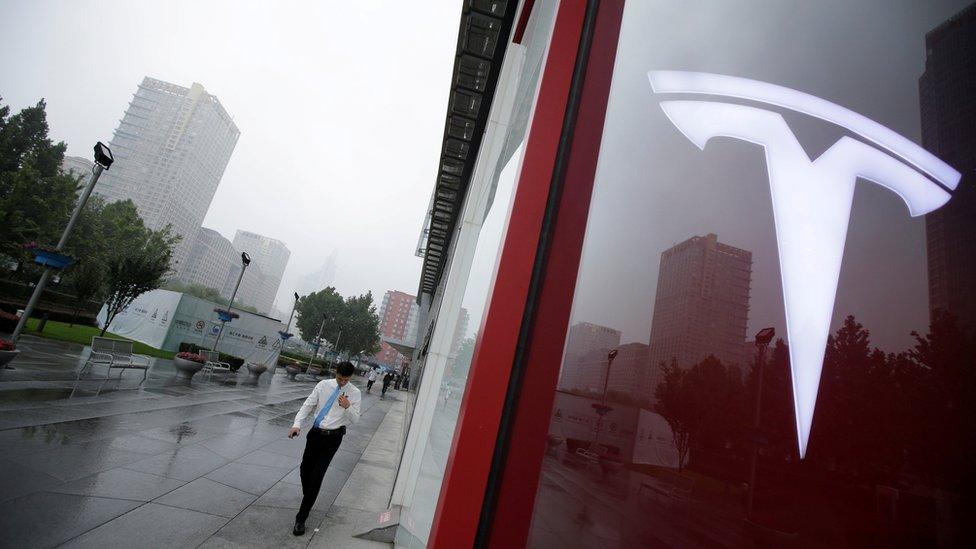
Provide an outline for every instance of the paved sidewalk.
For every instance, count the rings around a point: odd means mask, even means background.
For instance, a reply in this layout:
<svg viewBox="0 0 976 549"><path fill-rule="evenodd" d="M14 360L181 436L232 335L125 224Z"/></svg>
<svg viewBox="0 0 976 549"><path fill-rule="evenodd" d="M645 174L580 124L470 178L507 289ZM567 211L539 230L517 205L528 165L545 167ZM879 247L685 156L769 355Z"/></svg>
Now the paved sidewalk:
<svg viewBox="0 0 976 549"><path fill-rule="evenodd" d="M290 530L302 493L297 469L304 446L303 439L288 440L285 434L296 411L313 386L312 379L289 381L284 374L266 375L257 385L246 385L246 373L193 381L191 388L173 383L173 366L166 360L155 360L147 382L140 386L141 372L130 371L100 387L104 370L96 369L95 379L75 384L73 368L80 365L81 346L24 339L21 348L33 345L50 357L18 362L0 378L0 547L390 547L349 537L360 519L386 507L396 464L396 442L404 412L396 391L386 401L364 393L362 420L349 430L325 480L304 537L293 537Z"/></svg>

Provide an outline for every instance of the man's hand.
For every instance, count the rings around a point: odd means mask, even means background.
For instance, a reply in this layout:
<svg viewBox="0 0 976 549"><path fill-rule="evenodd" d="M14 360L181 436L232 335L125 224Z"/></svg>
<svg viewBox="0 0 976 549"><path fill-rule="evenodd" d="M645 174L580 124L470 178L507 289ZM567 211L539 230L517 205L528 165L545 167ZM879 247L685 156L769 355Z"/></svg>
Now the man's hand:
<svg viewBox="0 0 976 549"><path fill-rule="evenodd" d="M351 404L348 398L343 394L338 397L338 402L341 407L345 409L348 409Z"/></svg>
<svg viewBox="0 0 976 549"><path fill-rule="evenodd" d="M289 430L288 434L288 438L295 438L300 432L300 428L298 427L291 427Z"/></svg>

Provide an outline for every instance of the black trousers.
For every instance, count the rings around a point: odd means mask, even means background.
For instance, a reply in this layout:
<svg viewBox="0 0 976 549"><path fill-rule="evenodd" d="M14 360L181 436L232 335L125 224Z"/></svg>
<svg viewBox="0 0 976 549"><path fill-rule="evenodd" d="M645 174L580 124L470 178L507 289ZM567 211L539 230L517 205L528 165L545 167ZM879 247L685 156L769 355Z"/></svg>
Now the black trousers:
<svg viewBox="0 0 976 549"><path fill-rule="evenodd" d="M368 380L367 385L367 391L371 390L371 388L373 385L375 381L373 380Z"/></svg>
<svg viewBox="0 0 976 549"><path fill-rule="evenodd" d="M296 521L305 522L320 490L323 479L332 460L341 443L344 434L326 434L317 428L311 428L307 435L306 445L300 468L300 476L302 484L303 498L300 508L296 517Z"/></svg>

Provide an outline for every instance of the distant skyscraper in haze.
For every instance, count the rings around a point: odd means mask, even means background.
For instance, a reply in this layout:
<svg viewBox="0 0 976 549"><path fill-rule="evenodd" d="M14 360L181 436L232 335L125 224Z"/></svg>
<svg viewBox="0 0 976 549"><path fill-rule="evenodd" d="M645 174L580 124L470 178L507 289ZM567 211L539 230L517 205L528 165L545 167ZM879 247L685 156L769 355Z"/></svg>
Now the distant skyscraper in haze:
<svg viewBox="0 0 976 549"><path fill-rule="evenodd" d="M112 169L102 174L94 191L110 201L132 199L148 228L159 229L171 224L173 233L183 238L174 251L172 266L178 275L182 269L238 140L240 133L232 119L215 96L208 94L202 85L195 83L188 88L146 77L139 86L110 142L115 159Z"/></svg>
<svg viewBox="0 0 976 549"><path fill-rule="evenodd" d="M559 379L558 387L567 390L577 389L592 392L598 389L602 391L602 376L599 387L595 380L599 377L593 368L604 372L605 362L600 357L605 358L608 351L616 348L620 345L621 331L612 328L588 322L578 322L570 327L567 337L564 360Z"/></svg>
<svg viewBox="0 0 976 549"><path fill-rule="evenodd" d="M944 206L926 216L926 222L930 312L943 310L953 314L966 326L976 329L976 102L976 4L973 4L928 33L925 40L927 53L925 71L919 80L922 146L961 172L962 178L950 201Z"/></svg>
<svg viewBox="0 0 976 549"><path fill-rule="evenodd" d="M726 365L735 364L743 367L749 362L745 345L748 320L752 261L751 252L718 242L716 234L703 236L695 236L664 251L661 256L650 335L649 355L650 367L643 381L642 394L647 398L653 398L654 389L661 380L659 364L676 360L679 367L688 368L712 354Z"/></svg>
<svg viewBox="0 0 976 549"><path fill-rule="evenodd" d="M91 160L82 157L64 156L61 166L62 173L70 175L76 178L81 177L83 182L87 183L95 164Z"/></svg>
<svg viewBox="0 0 976 549"><path fill-rule="evenodd" d="M239 273L234 267L240 264L240 258L239 254L230 241L214 230L205 227L201 227L194 239L183 267L176 278L181 282L188 284L196 284L217 290L227 296L226 289L231 272Z"/></svg>
<svg viewBox="0 0 976 549"><path fill-rule="evenodd" d="M290 256L290 251L282 241L248 231L237 230L233 242L233 247L239 252L245 252L249 254L251 262L245 274L238 292L240 302L253 306L262 314L270 314L285 269ZM241 265L239 256L228 280L228 285L236 284ZM225 290L228 295L232 290L232 286L229 291Z"/></svg>
<svg viewBox="0 0 976 549"><path fill-rule="evenodd" d="M329 255L324 263L316 270L303 276L298 283L298 290L302 295L306 295L334 285L337 268L337 261L338 251L334 249Z"/></svg>

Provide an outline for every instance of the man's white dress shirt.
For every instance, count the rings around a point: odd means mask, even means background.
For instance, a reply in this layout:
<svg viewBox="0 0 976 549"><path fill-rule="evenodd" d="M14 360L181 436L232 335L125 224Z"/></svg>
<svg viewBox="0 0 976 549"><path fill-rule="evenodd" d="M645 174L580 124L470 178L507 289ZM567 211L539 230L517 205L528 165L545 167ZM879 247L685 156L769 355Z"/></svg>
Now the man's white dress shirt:
<svg viewBox="0 0 976 549"><path fill-rule="evenodd" d="M351 383L347 384L339 389L339 395L345 394L351 404L346 410L340 406L338 396L334 401L332 406L318 427L322 429L329 430L352 424L359 420L361 405L361 391ZM337 388L337 381L333 379L328 379L320 382L316 385L297 413L292 427L300 428L303 421L307 418L316 418Z"/></svg>

